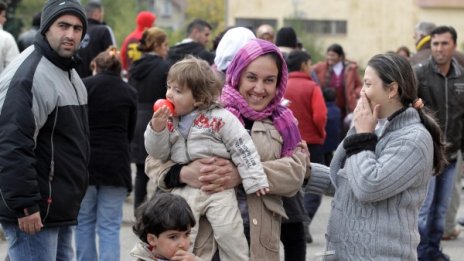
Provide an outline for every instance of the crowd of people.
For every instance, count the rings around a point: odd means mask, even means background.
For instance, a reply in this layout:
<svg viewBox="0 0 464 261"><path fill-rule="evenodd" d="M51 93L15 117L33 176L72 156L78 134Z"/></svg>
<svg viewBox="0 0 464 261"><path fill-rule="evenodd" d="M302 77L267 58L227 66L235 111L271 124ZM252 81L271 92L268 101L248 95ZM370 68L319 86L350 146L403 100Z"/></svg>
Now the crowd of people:
<svg viewBox="0 0 464 261"><path fill-rule="evenodd" d="M457 33L453 27L421 22L415 28L416 53L402 45L394 52L373 55L361 76L356 62L347 58L342 45L334 43L327 47L325 59L314 64L293 27L276 28L265 23L254 31L243 27L229 27L216 37L212 51L207 48L214 28L204 19L195 19L187 25L185 39L173 45L164 29L155 26L156 15L148 11L138 12L135 29L124 40L119 51L111 27L104 23L104 7L98 2L90 2L84 7L76 0L48 0L34 17L32 27L16 39L2 29L7 6L0 1L0 220L8 244L7 260L125 260L129 255L140 260L279 260L282 255L286 261L303 261L307 259L306 244L314 241L309 230L324 195L333 197L326 235L326 247L322 260L450 260L441 247L441 241L457 239L460 231L456 224L461 188L462 156L464 135L464 55L457 51ZM124 200L134 192L134 233L140 240L129 254L120 252L120 235ZM153 109L153 103L163 98L173 105ZM154 193L146 192L149 180L157 187ZM131 164L136 165L135 181L133 186Z"/></svg>

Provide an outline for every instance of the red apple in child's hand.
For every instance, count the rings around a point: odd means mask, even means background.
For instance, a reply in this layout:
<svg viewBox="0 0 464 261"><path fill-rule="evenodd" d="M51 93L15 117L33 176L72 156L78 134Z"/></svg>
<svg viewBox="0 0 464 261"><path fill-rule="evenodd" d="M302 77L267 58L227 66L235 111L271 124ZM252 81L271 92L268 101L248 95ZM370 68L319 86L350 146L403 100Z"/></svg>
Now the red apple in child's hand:
<svg viewBox="0 0 464 261"><path fill-rule="evenodd" d="M154 103L153 108L153 109L155 112L164 106L166 106L173 116L175 113L174 106L169 100L165 99L159 99Z"/></svg>

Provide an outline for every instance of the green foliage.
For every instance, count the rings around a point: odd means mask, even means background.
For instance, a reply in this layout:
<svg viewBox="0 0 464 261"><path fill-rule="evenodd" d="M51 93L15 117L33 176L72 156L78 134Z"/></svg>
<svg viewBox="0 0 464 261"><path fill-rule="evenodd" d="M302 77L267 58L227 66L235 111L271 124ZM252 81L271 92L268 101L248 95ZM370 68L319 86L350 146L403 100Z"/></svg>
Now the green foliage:
<svg viewBox="0 0 464 261"><path fill-rule="evenodd" d="M104 20L113 30L117 42L119 47L124 39L135 27L135 20L137 12L136 7L136 1L120 0L101 0L102 5L104 8L105 15ZM32 18L35 13L42 9L45 0L22 0L16 10L15 17L23 21L24 26L23 31L31 28ZM84 6L90 1L88 0L81 0L81 4Z"/></svg>
<svg viewBox="0 0 464 261"><path fill-rule="evenodd" d="M16 9L15 14L15 18L21 20L23 25L22 31L23 30L24 31L30 29L32 24L32 19L34 15L35 14L39 11L42 10L43 5L45 1L43 0L24 0L20 1Z"/></svg>
<svg viewBox="0 0 464 261"><path fill-rule="evenodd" d="M7 31L7 32L11 33L14 38L17 38L22 31L21 30L23 26L23 21L15 17L11 17L10 19L9 17L7 23L4 24L3 30Z"/></svg>
<svg viewBox="0 0 464 261"><path fill-rule="evenodd" d="M15 16L16 9L18 4L21 0L0 0L0 2L6 3L7 7L6 14L7 20L5 24L3 24L3 30L7 31L13 35L13 37L17 38L20 33L23 26L23 21Z"/></svg>
<svg viewBox="0 0 464 261"><path fill-rule="evenodd" d="M302 43L305 50L310 54L312 58L312 62L315 63L321 61L325 59L325 51L322 47L317 41L315 36L311 34L300 32L296 32L298 33L296 34L301 36L299 38Z"/></svg>
<svg viewBox="0 0 464 261"><path fill-rule="evenodd" d="M175 30L163 28L167 34L168 36L169 45L172 46L181 41L185 38L185 34L186 30L185 29L179 30ZM185 27L186 29L186 26Z"/></svg>
<svg viewBox="0 0 464 261"><path fill-rule="evenodd" d="M136 25L136 16L138 12L135 1L121 0L101 0L101 3L104 8L104 19L107 24L112 28L114 34L119 48L120 48L123 41L126 36L135 29ZM84 6L90 1L88 0L81 0L81 4Z"/></svg>
<svg viewBox="0 0 464 261"><path fill-rule="evenodd" d="M192 20L196 18L201 18L207 21L212 25L213 29L224 30L225 18L224 20L225 11L224 0L187 0L188 4L186 12L187 20Z"/></svg>
<svg viewBox="0 0 464 261"><path fill-rule="evenodd" d="M101 3L104 8L105 15L104 20L113 30L117 42L119 47L126 36L133 31L136 26L135 20L138 12L142 10L150 10L149 2L142 0L101 0ZM172 45L181 40L185 37L185 30L189 22L196 18L200 18L209 22L213 28L212 36L215 36L225 29L225 24L224 0L187 0L188 3L186 13L186 23L182 30L173 31L167 30L169 42ZM43 5L46 0L22 0L18 6L15 17L24 23L23 31L29 29L32 22L32 16L38 11L42 9ZM81 3L84 7L90 0L81 0Z"/></svg>

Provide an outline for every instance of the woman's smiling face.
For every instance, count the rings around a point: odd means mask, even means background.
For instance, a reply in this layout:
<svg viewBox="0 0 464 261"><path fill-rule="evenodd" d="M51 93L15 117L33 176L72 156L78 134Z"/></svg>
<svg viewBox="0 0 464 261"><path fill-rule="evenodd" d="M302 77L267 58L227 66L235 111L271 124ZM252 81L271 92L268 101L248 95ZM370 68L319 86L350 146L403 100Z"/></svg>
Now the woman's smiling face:
<svg viewBox="0 0 464 261"><path fill-rule="evenodd" d="M274 98L277 92L278 76L278 68L275 60L269 55L265 55L257 58L253 61L242 71L240 79L239 88L240 93L251 108L256 111L263 111Z"/></svg>
<svg viewBox="0 0 464 261"><path fill-rule="evenodd" d="M390 100L389 96L390 92L389 93L390 88L384 88L384 84L378 75L377 71L373 67L367 66L365 70L364 78L364 82L362 90L366 95L370 103L372 111L377 104L381 105L380 106L381 111L383 107L388 106L389 100Z"/></svg>

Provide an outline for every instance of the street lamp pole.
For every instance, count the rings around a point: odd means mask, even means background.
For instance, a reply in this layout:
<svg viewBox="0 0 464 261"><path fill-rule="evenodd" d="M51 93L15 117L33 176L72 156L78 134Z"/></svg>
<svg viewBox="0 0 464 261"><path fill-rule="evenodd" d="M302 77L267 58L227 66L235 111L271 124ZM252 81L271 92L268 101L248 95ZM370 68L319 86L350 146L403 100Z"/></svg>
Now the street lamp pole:
<svg viewBox="0 0 464 261"><path fill-rule="evenodd" d="M229 1L228 0L224 0L224 26L226 27L228 26L228 22L229 8L228 9L229 5Z"/></svg>

